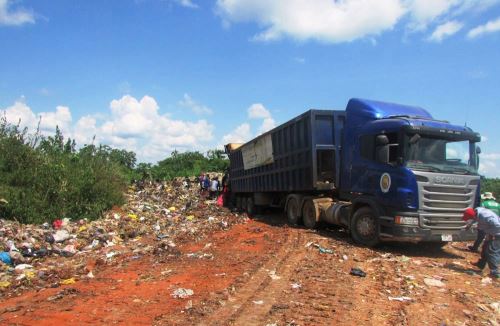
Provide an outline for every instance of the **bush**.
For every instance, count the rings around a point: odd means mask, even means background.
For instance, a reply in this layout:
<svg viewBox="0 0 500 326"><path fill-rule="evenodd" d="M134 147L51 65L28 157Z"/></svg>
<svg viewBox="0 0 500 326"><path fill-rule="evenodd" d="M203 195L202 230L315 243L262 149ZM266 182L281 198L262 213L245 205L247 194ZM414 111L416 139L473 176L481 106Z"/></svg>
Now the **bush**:
<svg viewBox="0 0 500 326"><path fill-rule="evenodd" d="M482 178L481 181L481 193L488 192L492 192L497 199L500 197L500 179L498 178L492 178L488 179L486 178Z"/></svg>
<svg viewBox="0 0 500 326"><path fill-rule="evenodd" d="M87 145L76 151L76 143L69 138L66 142L58 128L53 137L42 137L37 134L31 135L17 126L9 125L3 117L0 121L0 188L0 197L6 200L8 204L0 204L0 218L15 219L23 223L41 223L64 217L75 219L84 218L95 219L100 217L102 212L116 205L124 203L124 191L127 183L126 174L135 164L135 154L112 149L106 146Z"/></svg>
<svg viewBox="0 0 500 326"><path fill-rule="evenodd" d="M229 161L222 150L209 150L206 156L199 152L189 152L181 153L174 151L171 156L157 163L157 165L153 166L143 163L139 164L136 170L136 174L143 179L150 178L164 180L170 180L176 177L189 176L194 176L198 175L202 172L224 172L229 166Z"/></svg>

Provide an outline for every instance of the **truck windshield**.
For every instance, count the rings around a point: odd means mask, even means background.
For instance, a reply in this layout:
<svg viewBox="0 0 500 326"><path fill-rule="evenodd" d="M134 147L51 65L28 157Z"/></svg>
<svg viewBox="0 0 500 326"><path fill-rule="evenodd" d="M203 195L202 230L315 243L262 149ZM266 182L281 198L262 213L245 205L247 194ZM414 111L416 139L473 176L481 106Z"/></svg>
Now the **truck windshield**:
<svg viewBox="0 0 500 326"><path fill-rule="evenodd" d="M444 139L418 134L411 134L406 137L407 143L406 160L406 166L411 169L435 172L462 174L477 174L475 147L469 140L448 139Z"/></svg>

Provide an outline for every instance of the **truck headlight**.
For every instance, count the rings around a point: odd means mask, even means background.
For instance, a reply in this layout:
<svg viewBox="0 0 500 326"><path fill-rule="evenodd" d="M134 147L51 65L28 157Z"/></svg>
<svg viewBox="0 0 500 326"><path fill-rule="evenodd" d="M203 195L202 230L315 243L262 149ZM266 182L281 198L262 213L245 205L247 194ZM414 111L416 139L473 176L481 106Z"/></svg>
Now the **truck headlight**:
<svg viewBox="0 0 500 326"><path fill-rule="evenodd" d="M417 217L410 217L400 216L396 216L394 220L395 224L413 225L418 226L419 222L419 218Z"/></svg>

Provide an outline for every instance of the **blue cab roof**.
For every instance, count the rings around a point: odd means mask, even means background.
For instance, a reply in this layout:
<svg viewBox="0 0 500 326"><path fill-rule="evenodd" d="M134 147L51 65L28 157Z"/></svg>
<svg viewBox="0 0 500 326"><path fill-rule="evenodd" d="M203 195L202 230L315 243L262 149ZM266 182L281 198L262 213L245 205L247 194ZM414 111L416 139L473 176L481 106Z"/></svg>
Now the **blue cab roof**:
<svg viewBox="0 0 500 326"><path fill-rule="evenodd" d="M377 101L355 98L349 100L346 109L347 120L350 118L356 120L371 120L387 118L391 116L399 116L406 115L412 118L429 119L433 119L430 113L420 107L404 105L392 103Z"/></svg>

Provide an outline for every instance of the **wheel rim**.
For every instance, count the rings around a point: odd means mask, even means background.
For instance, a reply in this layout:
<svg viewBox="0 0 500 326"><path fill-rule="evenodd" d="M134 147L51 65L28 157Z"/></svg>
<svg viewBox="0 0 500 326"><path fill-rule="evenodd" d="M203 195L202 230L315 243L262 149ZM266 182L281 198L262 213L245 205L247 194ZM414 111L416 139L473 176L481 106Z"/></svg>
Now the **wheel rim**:
<svg viewBox="0 0 500 326"><path fill-rule="evenodd" d="M356 226L357 231L362 237L367 238L372 238L376 233L376 226L375 219L371 216L365 215L360 218L357 223Z"/></svg>
<svg viewBox="0 0 500 326"><path fill-rule="evenodd" d="M305 207L304 205L303 215L304 223L307 227L312 228L315 226L316 222L315 210L314 206L315 205L310 202L306 202Z"/></svg>

